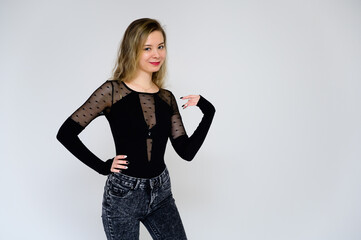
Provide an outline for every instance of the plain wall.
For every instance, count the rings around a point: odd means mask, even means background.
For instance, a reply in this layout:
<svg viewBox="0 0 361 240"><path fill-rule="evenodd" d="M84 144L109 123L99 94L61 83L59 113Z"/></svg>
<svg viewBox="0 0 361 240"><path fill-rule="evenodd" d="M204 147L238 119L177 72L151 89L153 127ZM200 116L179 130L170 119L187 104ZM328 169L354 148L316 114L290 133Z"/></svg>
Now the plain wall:
<svg viewBox="0 0 361 240"><path fill-rule="evenodd" d="M126 28L132 20L143 17L157 18L164 25L168 36L168 60L169 70L167 86L177 97L189 94L201 94L215 105L217 111L207 139L195 159L189 163L178 157L169 143L166 154L166 161L171 175L174 195L186 229L189 239L312 240L361 239L361 110L361 2L356 0L256 1L109 1L19 1L1 0L0 5L0 88L1 106L0 143L1 152L0 185L2 193L0 203L0 239L105 239L101 219L101 203L105 178L87 167L69 153L54 137L65 119L90 96L93 91L110 77L119 43ZM104 117L98 117L80 136L84 143L103 160L113 157L115 153L109 127ZM193 132L202 117L200 110L194 107L181 111L188 134ZM141 231L142 239L151 239L143 227Z"/></svg>

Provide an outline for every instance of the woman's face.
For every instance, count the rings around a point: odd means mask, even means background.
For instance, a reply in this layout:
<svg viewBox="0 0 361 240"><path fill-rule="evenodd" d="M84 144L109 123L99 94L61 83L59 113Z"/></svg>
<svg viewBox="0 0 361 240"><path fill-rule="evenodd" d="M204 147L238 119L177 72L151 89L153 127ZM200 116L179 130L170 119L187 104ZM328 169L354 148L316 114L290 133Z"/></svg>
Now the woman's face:
<svg viewBox="0 0 361 240"><path fill-rule="evenodd" d="M148 73L158 72L160 68L164 62L166 56L166 52L163 35L160 31L155 31L151 33L150 33L141 51L139 61L138 70L141 71Z"/></svg>

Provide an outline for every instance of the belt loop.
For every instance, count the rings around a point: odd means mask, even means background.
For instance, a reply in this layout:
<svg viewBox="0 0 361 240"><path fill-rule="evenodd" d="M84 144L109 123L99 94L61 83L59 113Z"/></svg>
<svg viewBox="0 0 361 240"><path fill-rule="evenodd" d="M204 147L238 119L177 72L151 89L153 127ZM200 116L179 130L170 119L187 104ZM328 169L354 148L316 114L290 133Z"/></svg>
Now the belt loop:
<svg viewBox="0 0 361 240"><path fill-rule="evenodd" d="M160 186L163 185L163 184L165 181L164 182L165 174L162 174L162 175L160 179Z"/></svg>
<svg viewBox="0 0 361 240"><path fill-rule="evenodd" d="M168 174L167 169L166 167L162 175L161 176L161 181L162 181L161 185L165 182L166 182Z"/></svg>
<svg viewBox="0 0 361 240"><path fill-rule="evenodd" d="M133 189L137 189L140 183L140 181L141 180L137 179L135 185Z"/></svg>
<svg viewBox="0 0 361 240"><path fill-rule="evenodd" d="M154 183L154 179L151 179L150 181L150 185L151 189L154 189L155 184Z"/></svg>

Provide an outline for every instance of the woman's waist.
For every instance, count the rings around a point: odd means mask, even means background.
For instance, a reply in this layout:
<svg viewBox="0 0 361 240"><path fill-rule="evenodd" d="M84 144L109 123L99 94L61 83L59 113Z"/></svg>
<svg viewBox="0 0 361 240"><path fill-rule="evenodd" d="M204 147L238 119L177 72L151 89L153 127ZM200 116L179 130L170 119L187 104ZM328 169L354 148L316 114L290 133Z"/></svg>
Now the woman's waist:
<svg viewBox="0 0 361 240"><path fill-rule="evenodd" d="M120 181L126 181L144 183L150 180L151 179L155 179L159 178L163 181L165 179L166 171L168 175L168 172L166 166L163 161L162 163L156 164L147 164L149 165L143 164L145 165L139 164L133 164L129 163L128 165L128 169L122 170L122 172L120 173L113 173L110 175L114 175L113 178L115 177Z"/></svg>

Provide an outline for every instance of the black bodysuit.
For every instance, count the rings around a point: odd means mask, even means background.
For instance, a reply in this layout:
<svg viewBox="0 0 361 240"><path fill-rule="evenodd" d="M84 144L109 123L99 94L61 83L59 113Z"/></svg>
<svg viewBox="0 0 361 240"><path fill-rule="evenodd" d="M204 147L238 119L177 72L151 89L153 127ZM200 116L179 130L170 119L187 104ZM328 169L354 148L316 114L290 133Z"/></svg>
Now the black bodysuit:
<svg viewBox="0 0 361 240"><path fill-rule="evenodd" d="M110 125L116 148L116 155L127 155L126 161L129 161L128 169L122 169L122 173L132 176L142 178L149 178L157 176L165 169L164 155L168 138L171 140L172 145L179 156L188 161L192 160L201 146L206 136L212 121L215 111L213 105L201 96L197 105L200 108L204 115L199 125L191 137L186 134L174 95L169 90L161 89L155 93L144 93L135 91L131 89L123 82L112 80L108 80L93 93L86 102L69 117L62 125L57 135L57 139L72 153L84 163L99 173L105 175L109 174L113 159L110 159L105 162L100 159L91 152L81 141L78 136L92 120L101 115L105 115Z"/></svg>

